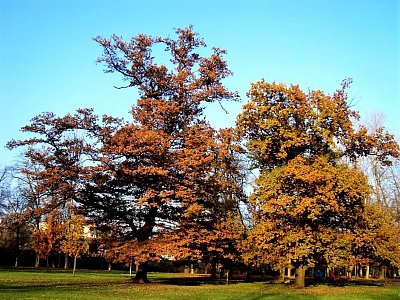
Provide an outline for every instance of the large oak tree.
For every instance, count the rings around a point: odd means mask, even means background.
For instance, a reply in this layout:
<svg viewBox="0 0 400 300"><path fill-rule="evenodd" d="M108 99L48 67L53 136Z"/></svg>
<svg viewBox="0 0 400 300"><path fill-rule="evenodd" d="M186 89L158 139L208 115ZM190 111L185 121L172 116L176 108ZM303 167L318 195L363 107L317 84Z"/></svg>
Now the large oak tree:
<svg viewBox="0 0 400 300"><path fill-rule="evenodd" d="M254 164L260 171L251 200L254 208L254 229L249 235L249 244L255 258L279 268L289 265L296 268L296 286L304 288L304 274L306 269L317 264L335 266L344 257L340 253L349 254L355 231L362 226L364 206L370 190L366 177L357 167L356 161L360 156L373 155L383 163L390 164L390 157L399 157L399 147L392 136L383 129L370 136L364 127L357 129L353 123L354 118L358 118L357 113L350 108L346 90L350 84L350 80L345 80L341 88L331 95L318 91L303 92L297 85L290 86L262 81L253 84L248 94L249 99L238 119L238 130L248 142L248 149Z"/></svg>
<svg viewBox="0 0 400 300"><path fill-rule="evenodd" d="M243 199L241 189L242 180L238 179L236 170L227 170L239 167L234 163L235 155L226 150L229 145L226 132L214 130L205 119L203 113L206 103L225 100L237 100L237 94L228 90L221 81L232 74L224 58L225 51L214 47L207 54L206 43L190 28L176 29L176 38L166 37L156 37L140 34L127 41L115 35L108 39L99 36L93 39L104 49L104 55L97 60L106 65L106 72L118 72L128 84L122 88L135 87L140 97L132 108L132 120L128 122L105 115L101 120L89 109L79 109L76 114L58 117L50 112L34 117L31 124L22 129L37 135L33 138L21 141L10 141L9 147L29 146L25 155L40 168L34 172L27 170L39 182L42 189L58 196L56 202L47 204L56 207L67 201L76 203L84 214L93 220L98 229L111 232L117 243L139 262L144 262L158 254L160 237L173 231L202 232L213 231L227 212L237 214L238 204L228 204ZM146 272L143 264L137 274L137 280L146 281ZM237 180L227 183L229 179L220 174L234 174ZM170 58L161 63L154 56ZM165 50L165 54L159 53L160 49Z"/></svg>

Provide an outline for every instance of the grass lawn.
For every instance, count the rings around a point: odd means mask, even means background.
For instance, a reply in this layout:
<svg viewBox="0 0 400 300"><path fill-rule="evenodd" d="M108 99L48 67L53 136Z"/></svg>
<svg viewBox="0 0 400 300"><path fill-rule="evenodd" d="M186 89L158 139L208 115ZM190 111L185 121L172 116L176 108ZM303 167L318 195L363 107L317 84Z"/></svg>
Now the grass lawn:
<svg viewBox="0 0 400 300"><path fill-rule="evenodd" d="M248 283L240 282L234 282L227 286L220 282L210 282L205 278L181 274L150 273L149 277L152 283L148 284L133 284L127 275L119 272L93 271L78 271L74 278L70 272L57 271L19 270L0 270L0 299L104 299L214 299L247 299L251 300L266 299L379 299L400 299L400 285L393 285L389 284L383 287L373 286L351 285L343 287L322 285L308 287L301 290L282 284L270 284L263 282Z"/></svg>

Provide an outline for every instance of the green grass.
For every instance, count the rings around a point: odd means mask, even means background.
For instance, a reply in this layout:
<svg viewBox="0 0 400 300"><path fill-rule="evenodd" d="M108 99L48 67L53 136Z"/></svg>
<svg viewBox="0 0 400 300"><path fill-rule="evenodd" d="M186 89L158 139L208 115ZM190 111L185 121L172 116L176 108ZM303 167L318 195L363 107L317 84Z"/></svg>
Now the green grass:
<svg viewBox="0 0 400 300"><path fill-rule="evenodd" d="M267 299L379 299L400 299L400 285L387 285L383 287L354 285L342 287L322 285L316 286L311 286L301 290L281 284L269 284L262 282L251 283L235 282L227 286L220 282L209 282L206 278L186 276L182 274L150 273L151 284L133 284L127 275L119 272L91 271L78 271L74 278L71 273L58 271L10 270L0 270L0 299L115 299L246 299L250 300Z"/></svg>

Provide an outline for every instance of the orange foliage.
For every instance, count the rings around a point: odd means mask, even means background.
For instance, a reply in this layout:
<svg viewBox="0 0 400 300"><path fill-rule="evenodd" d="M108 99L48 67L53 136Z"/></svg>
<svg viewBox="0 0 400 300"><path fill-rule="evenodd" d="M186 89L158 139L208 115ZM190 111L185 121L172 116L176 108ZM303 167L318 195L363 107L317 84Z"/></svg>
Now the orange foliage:
<svg viewBox="0 0 400 300"><path fill-rule="evenodd" d="M370 191L366 178L362 173L343 164L331 166L325 158L318 158L314 162L300 157L289 162L287 166L280 167L270 172L263 172L257 182L257 187L250 200L255 206L260 208L260 215L255 229L250 235L250 241L258 246L257 257L260 261L268 262L280 267L290 261L295 265L300 264L310 266L322 262L329 265L335 265L338 259L343 261L350 250L350 242L341 247L338 245L346 240L345 235L349 234L354 231L362 217L364 202ZM347 248L348 252L343 255L338 256L338 250Z"/></svg>
<svg viewBox="0 0 400 300"><path fill-rule="evenodd" d="M33 236L32 246L34 250L40 258L47 258L52 251L60 251L60 244L64 237L64 224L59 211L53 209L46 218L44 222L40 223L40 226L34 231Z"/></svg>
<svg viewBox="0 0 400 300"><path fill-rule="evenodd" d="M400 157L399 145L394 141L394 137L382 128L370 135L363 126L357 130L353 124L353 118L358 118L358 114L349 108L346 91L351 81L344 80L341 88L331 95L318 91L302 92L298 86L290 86L262 81L253 84L248 94L249 99L238 119L238 133L247 140L248 150L253 160L253 164L261 170L260 175L256 182L255 190L250 200L253 206L254 226L244 247L246 259L269 263L279 268L289 264L299 269L317 264L336 266L351 263L348 258L357 256L356 244L360 244L356 230L363 232L363 237L372 237L373 233L365 226L364 205L371 190L365 175L355 167L344 164L346 159L355 164L360 156L374 155L381 163L389 165L392 157ZM372 253L362 253L363 259Z"/></svg>
<svg viewBox="0 0 400 300"><path fill-rule="evenodd" d="M40 169L32 173L43 191L60 195L56 203L48 203L49 206L57 206L71 198L79 204L80 211L93 220L99 230L112 231L115 243L126 250L127 256L134 256L140 262L147 253L158 253L157 238L175 230L193 232L211 231L216 230L215 226L229 210L237 210L236 202L241 198L240 176L233 148L228 150L234 143L233 133L228 130L217 133L203 118L204 103L225 100L237 100L237 93L229 91L221 81L231 74L223 57L226 51L213 47L209 56L199 55L198 48L207 46L190 27L176 30L177 37L153 37L141 34L126 42L114 34L109 40L98 36L94 39L105 51L98 61L106 64L107 72L118 72L128 83L128 87L137 87L139 96L137 103L132 109L132 121L128 122L105 115L100 122L91 109L79 109L76 114L58 117L51 113L42 114L32 119L32 124L24 127L24 131L36 134L34 138L21 141L10 141L9 147L29 146L26 156ZM152 48L163 46L170 59L164 64L155 63L152 53ZM237 182L229 183L224 173L236 178Z"/></svg>

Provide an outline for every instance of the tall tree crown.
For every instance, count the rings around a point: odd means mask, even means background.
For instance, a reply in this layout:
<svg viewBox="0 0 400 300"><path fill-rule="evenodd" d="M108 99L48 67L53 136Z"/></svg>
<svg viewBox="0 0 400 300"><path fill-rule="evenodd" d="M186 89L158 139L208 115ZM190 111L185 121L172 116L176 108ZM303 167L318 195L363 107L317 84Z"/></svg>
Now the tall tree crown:
<svg viewBox="0 0 400 300"><path fill-rule="evenodd" d="M160 128L169 133L181 129L199 118L203 111L202 103L233 99L237 99L237 93L231 92L222 84L222 80L232 74L223 57L225 50L213 47L211 56L202 56L199 51L201 47L206 47L205 43L191 27L176 30L177 38L165 37L153 37L141 34L126 42L120 37L114 35L109 39L98 37L93 38L104 48L104 55L97 60L107 65L106 72L117 72L122 74L125 81L129 82L126 87L138 87L140 98L132 113L135 121L145 126ZM169 56L169 61L159 64L155 62L152 51L161 45Z"/></svg>

